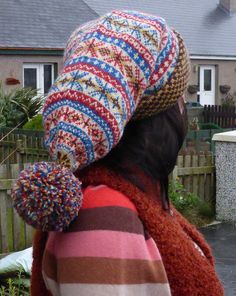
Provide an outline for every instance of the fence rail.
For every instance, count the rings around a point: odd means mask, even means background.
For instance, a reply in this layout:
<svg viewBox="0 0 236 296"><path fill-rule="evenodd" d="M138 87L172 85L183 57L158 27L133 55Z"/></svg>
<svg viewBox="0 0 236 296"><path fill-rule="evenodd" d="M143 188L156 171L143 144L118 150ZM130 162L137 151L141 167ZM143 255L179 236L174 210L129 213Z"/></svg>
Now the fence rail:
<svg viewBox="0 0 236 296"><path fill-rule="evenodd" d="M19 175L21 168L21 164L11 164L9 165L5 164L0 166L0 254L20 250L25 248L31 246L33 229L23 222L23 221L13 209L12 202L10 195L11 189L15 180ZM203 154L199 155L194 154L192 155L179 155L178 157L177 164L174 170L172 177L175 178L178 176L181 183L185 186L186 190L193 192L203 199L208 200L214 198L215 188L215 169L213 163L213 154ZM29 164L22 164L24 168Z"/></svg>

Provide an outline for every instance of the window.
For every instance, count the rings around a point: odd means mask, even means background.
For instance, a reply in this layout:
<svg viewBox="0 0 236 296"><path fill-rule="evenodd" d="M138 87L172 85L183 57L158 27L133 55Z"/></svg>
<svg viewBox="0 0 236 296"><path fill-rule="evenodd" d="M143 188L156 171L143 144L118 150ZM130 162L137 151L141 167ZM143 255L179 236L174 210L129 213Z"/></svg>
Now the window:
<svg viewBox="0 0 236 296"><path fill-rule="evenodd" d="M204 90L207 91L211 91L212 89L211 83L212 79L211 78L212 70L210 69L204 69Z"/></svg>
<svg viewBox="0 0 236 296"><path fill-rule="evenodd" d="M54 80L54 64L39 64L25 63L23 66L23 75L24 87L30 87L36 89L38 89L38 94L47 94Z"/></svg>

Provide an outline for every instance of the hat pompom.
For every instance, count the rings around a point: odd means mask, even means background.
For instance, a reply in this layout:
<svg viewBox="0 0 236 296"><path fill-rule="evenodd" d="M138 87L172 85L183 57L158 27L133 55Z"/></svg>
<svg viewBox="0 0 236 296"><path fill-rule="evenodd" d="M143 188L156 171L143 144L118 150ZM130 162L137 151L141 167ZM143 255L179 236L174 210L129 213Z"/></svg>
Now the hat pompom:
<svg viewBox="0 0 236 296"><path fill-rule="evenodd" d="M70 170L53 163L40 162L30 166L21 172L19 178L16 182L12 191L13 204L18 213L25 221L27 223L38 229L45 231L62 231L67 228L70 223L75 219L78 214L82 201L81 183Z"/></svg>

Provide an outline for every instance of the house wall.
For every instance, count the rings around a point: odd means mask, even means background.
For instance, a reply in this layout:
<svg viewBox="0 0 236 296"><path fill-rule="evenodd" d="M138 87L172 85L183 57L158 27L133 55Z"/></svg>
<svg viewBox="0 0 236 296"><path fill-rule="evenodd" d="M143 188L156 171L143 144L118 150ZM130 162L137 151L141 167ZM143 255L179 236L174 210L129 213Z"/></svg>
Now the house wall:
<svg viewBox="0 0 236 296"><path fill-rule="evenodd" d="M235 61L229 60L206 60L192 59L191 62L191 66L190 83L188 84L198 84L199 66L204 65L215 65L216 67L216 82L215 93L216 97L215 100L215 104L220 104L222 99L225 95L220 92L220 90L219 86L221 85L225 85L226 84L231 86L230 93L232 94L236 93L236 59ZM186 97L187 95L187 100L192 101L197 101L197 94L192 95L187 92Z"/></svg>
<svg viewBox="0 0 236 296"><path fill-rule="evenodd" d="M13 90L14 88L18 88L23 86L23 63L53 63L57 65L58 71L59 73L62 68L62 57L60 56L29 56L21 55L23 56L11 55L0 55L0 81L2 84L5 91ZM18 80L19 80L20 84L12 85L7 85L6 83L6 79L9 78L14 78Z"/></svg>
<svg viewBox="0 0 236 296"><path fill-rule="evenodd" d="M11 90L17 87L23 86L23 63L29 62L36 63L54 63L58 65L58 72L60 72L63 65L61 56L26 56L0 55L0 80L2 83L5 90ZM198 84L198 73L200 65L216 65L216 98L215 103L220 105L221 99L225 96L219 92L219 85L229 84L231 87L230 93L236 93L236 61L208 60L191 59L191 67L190 84ZM6 78L14 78L20 81L20 84L14 85L6 85ZM192 101L197 101L197 94L191 94L186 91L186 96L187 100Z"/></svg>

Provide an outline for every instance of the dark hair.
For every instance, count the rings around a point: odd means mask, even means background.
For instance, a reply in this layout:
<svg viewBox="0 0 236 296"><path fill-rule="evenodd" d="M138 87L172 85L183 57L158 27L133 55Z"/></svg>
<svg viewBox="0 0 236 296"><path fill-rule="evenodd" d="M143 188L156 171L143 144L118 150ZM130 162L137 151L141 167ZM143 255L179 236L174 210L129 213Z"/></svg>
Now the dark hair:
<svg viewBox="0 0 236 296"><path fill-rule="evenodd" d="M176 163L177 156L186 134L187 128L187 122L186 111L185 107L182 115L177 102L173 107L156 115L140 120L134 121L130 121L125 128L122 138L116 147L112 149L110 153L99 162L120 174L142 190L145 191L145 184L136 178L131 168L137 167L143 171L148 176L155 181L160 180L162 206L166 209L169 209L168 188L168 176L172 171Z"/></svg>

